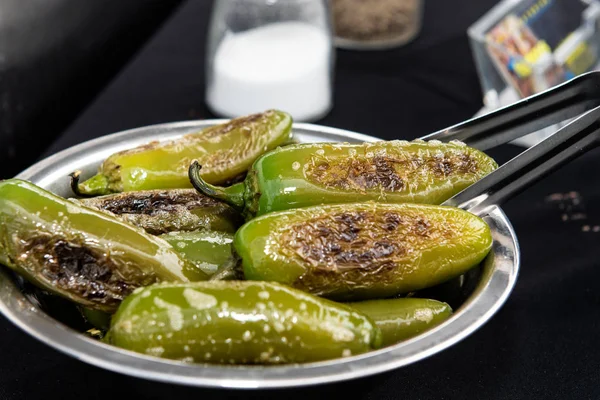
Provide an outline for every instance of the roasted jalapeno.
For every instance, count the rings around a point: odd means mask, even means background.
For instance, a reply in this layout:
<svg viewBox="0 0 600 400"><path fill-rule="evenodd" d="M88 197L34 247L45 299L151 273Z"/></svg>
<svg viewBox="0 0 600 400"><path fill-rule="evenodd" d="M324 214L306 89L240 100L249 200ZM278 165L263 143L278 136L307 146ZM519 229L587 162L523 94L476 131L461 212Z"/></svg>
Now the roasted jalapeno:
<svg viewBox="0 0 600 400"><path fill-rule="evenodd" d="M167 242L151 235L108 214L85 207L51 193L25 181L12 179L0 182L0 263L7 265L39 287L93 309L110 312L114 311L122 299L136 288L161 281L186 281L207 279L207 275L190 262L182 259Z"/></svg>
<svg viewBox="0 0 600 400"><path fill-rule="evenodd" d="M433 286L460 275L478 264L490 251L492 243L490 228L481 218L458 208L429 205L366 202L362 203L316 206L267 214L247 222L235 235L234 248L241 258L245 278L251 280L277 281L319 295L336 299L357 299L384 298Z"/></svg>
<svg viewBox="0 0 600 400"><path fill-rule="evenodd" d="M173 232L159 236L166 241L184 258L192 262L205 273L210 276L214 275L220 268L225 266L234 256L232 247L233 235L227 233L206 231L199 231L195 232Z"/></svg>
<svg viewBox="0 0 600 400"><path fill-rule="evenodd" d="M495 161L483 153L458 142L449 143L416 141L393 141L358 144L341 143L337 144L325 143L292 145L279 148L260 157L253 165L244 182L227 187L214 186L202 180L202 162L191 164L190 178L195 188L205 194L225 201L242 212L248 218L270 212L322 204L361 202L370 200L387 203L416 203L439 204L456 194L497 168Z"/></svg>
<svg viewBox="0 0 600 400"><path fill-rule="evenodd" d="M265 282L222 281L181 284L160 284L138 289L123 302L113 318L107 341L119 347L149 355L188 362L232 364L274 364L318 361L363 353L380 346L381 332L369 318L350 307L332 302L279 284Z"/></svg>
<svg viewBox="0 0 600 400"><path fill-rule="evenodd" d="M346 303L371 318L382 331L382 346L388 346L413 337L440 324L452 315L452 309L448 304L434 300L414 298L399 298L397 299L372 300L350 303Z"/></svg>
<svg viewBox="0 0 600 400"><path fill-rule="evenodd" d="M169 190L153 190L122 193L77 200L86 206L110 212L127 222L140 227L153 235L157 235L174 231L193 231L203 229L234 233L243 221L240 215L228 205L201 194L193 189L171 189Z"/></svg>
<svg viewBox="0 0 600 400"><path fill-rule="evenodd" d="M153 142L133 149L122 151L112 155L104 161L100 167L97 175L82 183L78 182L79 174L74 172L72 186L74 191L80 196L99 195L117 192L153 189L180 188L187 188L191 187L188 177L188 168L193 159L199 160L204 167L202 177L208 182L216 184L224 183L246 172L257 158L265 152L285 143L290 137L292 122L291 115L280 111L270 110L263 113L237 118L223 124L207 128L199 132L186 135L177 140L166 142Z"/></svg>

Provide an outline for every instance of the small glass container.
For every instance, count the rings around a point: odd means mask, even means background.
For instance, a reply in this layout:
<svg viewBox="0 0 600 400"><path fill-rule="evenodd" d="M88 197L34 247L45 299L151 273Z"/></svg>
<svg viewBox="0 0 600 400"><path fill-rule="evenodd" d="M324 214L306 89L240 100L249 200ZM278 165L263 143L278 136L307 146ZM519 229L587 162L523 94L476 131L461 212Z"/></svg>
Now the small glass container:
<svg viewBox="0 0 600 400"><path fill-rule="evenodd" d="M342 48L361 50L372 50L387 49L403 45L414 39L420 31L422 22L423 8L423 0L330 0L335 32L335 45Z"/></svg>
<svg viewBox="0 0 600 400"><path fill-rule="evenodd" d="M334 57L333 37L327 0L215 0L208 36L206 75L206 103L214 113L231 118L272 109L277 109L290 113L295 121L311 121L323 117L332 107L332 88Z"/></svg>

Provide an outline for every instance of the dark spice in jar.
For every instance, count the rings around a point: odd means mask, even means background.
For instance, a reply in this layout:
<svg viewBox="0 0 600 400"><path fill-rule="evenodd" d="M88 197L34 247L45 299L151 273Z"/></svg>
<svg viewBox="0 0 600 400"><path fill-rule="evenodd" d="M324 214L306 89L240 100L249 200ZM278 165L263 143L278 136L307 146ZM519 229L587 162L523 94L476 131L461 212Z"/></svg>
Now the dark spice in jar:
<svg viewBox="0 0 600 400"><path fill-rule="evenodd" d="M331 0L331 4L336 34L338 37L360 41L376 41L410 39L419 28L419 9L421 0Z"/></svg>

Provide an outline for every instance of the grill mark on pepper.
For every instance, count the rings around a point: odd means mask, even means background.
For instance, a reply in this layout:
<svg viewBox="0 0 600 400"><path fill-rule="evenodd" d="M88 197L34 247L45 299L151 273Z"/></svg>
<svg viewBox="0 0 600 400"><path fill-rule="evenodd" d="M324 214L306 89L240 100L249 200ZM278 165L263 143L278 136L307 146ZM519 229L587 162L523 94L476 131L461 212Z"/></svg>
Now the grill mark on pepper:
<svg viewBox="0 0 600 400"><path fill-rule="evenodd" d="M226 134L244 124L254 122L271 116L275 112L270 110L266 112L255 114L244 117L233 119L227 123L207 128L201 131L191 133L183 136L184 141L192 141L209 139ZM110 157L106 159L105 164L102 168L109 169L114 169L120 165L113 163L113 159L127 155L135 154L160 148L171 146L176 143L180 142L182 140L162 142L156 140L131 149L127 149L116 153Z"/></svg>
<svg viewBox="0 0 600 400"><path fill-rule="evenodd" d="M137 287L151 284L157 282L155 277L139 274L131 274L131 268L127 272L133 279L124 278L126 271L119 271L119 266L109 255L85 245L61 238L55 238L48 235L39 235L26 240L22 239L18 241L21 245L21 257L25 259L29 272L78 297L105 307L116 308L121 301Z"/></svg>
<svg viewBox="0 0 600 400"><path fill-rule="evenodd" d="M455 236L458 230L456 226L441 223L433 224L427 216L417 213L399 213L391 211L379 214L366 211L359 212L344 212L328 215L314 216L305 221L288 226L277 236L280 251L289 256L299 257L309 268L292 286L320 294L320 288L327 290L330 282L340 282L352 286L366 285L370 280L384 280L389 273L403 273L397 266L413 254L436 243L441 239L448 240Z"/></svg>
<svg viewBox="0 0 600 400"><path fill-rule="evenodd" d="M324 161L317 163L315 167L308 170L307 175L308 179L323 184L329 188L334 188L350 190L355 189L363 190L367 189L380 188L389 191L400 191L405 185L404 181L395 171L393 164L390 159L378 156L371 159L345 158L337 160Z"/></svg>
<svg viewBox="0 0 600 400"><path fill-rule="evenodd" d="M82 200L83 204L113 213L118 215L123 214L135 214L156 215L162 211L173 212L183 209L190 210L219 205L220 202L209 197L203 195L192 189L188 190L148 191L135 192L131 192L103 197Z"/></svg>
<svg viewBox="0 0 600 400"><path fill-rule="evenodd" d="M390 258L396 258L403 255L405 251L401 242L392 242L389 238L382 235L383 231L377 232L371 231L369 227L374 221L374 215L366 212L360 212L354 213L346 212L293 225L290 230L283 235L281 243L290 243L289 245L297 255L317 268L340 268L360 266L364 268L371 268L375 265Z"/></svg>
<svg viewBox="0 0 600 400"><path fill-rule="evenodd" d="M391 151L386 154L374 154L370 156L360 156L324 157L314 156L312 160L306 165L305 176L308 180L329 188L347 190L362 190L377 189L392 192L399 192L407 188L407 182L417 182L422 179L423 174L431 173L437 178L445 178L455 175L478 173L479 167L477 160L470 154L459 149L454 149L450 151L430 152L419 154L394 155Z"/></svg>
<svg viewBox="0 0 600 400"><path fill-rule="evenodd" d="M225 170L235 163L240 157L244 158L253 153L258 156L266 143L267 135L260 129L256 129L256 125L268 125L270 120L275 116L276 112L272 110L269 110L264 112L234 119L224 125L220 125L208 128L202 132L198 138L203 140L210 139L229 132L239 128L245 140L238 141L227 148L221 149L205 156L202 162L203 169L207 169L215 171ZM282 121L279 117L277 122Z"/></svg>
<svg viewBox="0 0 600 400"><path fill-rule="evenodd" d="M459 153L454 152L446 154L442 157L436 156L427 159L428 166L435 175L441 177L447 177L454 174L472 174L478 172L478 163L469 153Z"/></svg>
<svg viewBox="0 0 600 400"><path fill-rule="evenodd" d="M79 200L83 205L115 214L121 219L136 226L140 227L150 234L155 235L176 231L192 231L200 229L229 229L239 225L243 222L238 214L227 205L219 201L203 195L193 189L173 189L169 190L154 190L135 192L131 192L94 198Z"/></svg>
<svg viewBox="0 0 600 400"><path fill-rule="evenodd" d="M190 139L208 139L226 134L244 125L258 121L272 116L273 111L267 111L263 113L258 113L230 120L230 121L224 124L207 128L198 133L186 135L186 137L190 137ZM250 130L246 131L241 131L247 133L248 137L250 134Z"/></svg>

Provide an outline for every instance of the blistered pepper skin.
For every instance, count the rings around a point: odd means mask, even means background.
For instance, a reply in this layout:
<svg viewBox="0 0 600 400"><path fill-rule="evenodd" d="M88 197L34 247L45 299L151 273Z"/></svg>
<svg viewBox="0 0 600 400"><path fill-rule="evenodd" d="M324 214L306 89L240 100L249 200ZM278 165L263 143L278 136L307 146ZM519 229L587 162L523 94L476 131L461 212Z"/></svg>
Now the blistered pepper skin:
<svg viewBox="0 0 600 400"><path fill-rule="evenodd" d="M389 346L416 336L442 323L452 315L452 309L448 304L434 300L429 299L409 298L397 298L399 299L371 300L349 303L346 304L371 318L382 331L382 346Z"/></svg>
<svg viewBox="0 0 600 400"><path fill-rule="evenodd" d="M381 332L369 318L347 306L328 301L276 283L233 281L217 281L185 284L161 284L139 289L124 301L112 320L108 341L118 347L154 356L194 363L245 364L276 364L318 361L363 353L380 346Z"/></svg>
<svg viewBox="0 0 600 400"><path fill-rule="evenodd" d="M233 235L228 233L208 231L207 230L194 232L173 232L159 236L166 241L180 254L180 256L192 262L205 273L209 276L213 276L218 270L234 257L233 252Z"/></svg>
<svg viewBox="0 0 600 400"><path fill-rule="evenodd" d="M324 143L292 145L279 148L264 155L255 162L244 182L227 188L220 188L207 184L202 185L201 179L193 179L194 171L190 171L195 187L206 194L228 202L242 211L247 219L271 212L316 205L373 201L388 203L411 203L440 204L480 179L497 168L495 161L480 151L457 142L450 143L415 141L392 141L357 144L341 143Z"/></svg>
<svg viewBox="0 0 600 400"><path fill-rule="evenodd" d="M109 212L129 223L140 227L150 234L157 235L175 231L185 231L208 230L234 233L243 222L241 216L227 204L203 195L192 189L171 189L169 190L152 190L121 193L77 200L86 206Z"/></svg>
<svg viewBox="0 0 600 400"><path fill-rule="evenodd" d="M91 309L109 312L114 311L122 299L137 287L161 281L177 281L204 280L209 278L193 264L181 258L168 243L105 213L90 209L55 195L26 181L13 179L0 182L0 263L7 265L38 286Z"/></svg>
<svg viewBox="0 0 600 400"><path fill-rule="evenodd" d="M246 172L260 155L286 142L290 137L292 122L291 115L280 111L270 110L265 112L234 119L226 123L208 128L196 133L186 135L180 139L168 142L153 142L139 147L114 154L105 160L99 169L98 174L84 182L73 186L79 195L100 195L117 192L154 189L187 188L191 187L188 177L188 169L191 162L196 159L204 166L202 177L208 182L216 184L224 183Z"/></svg>
<svg viewBox="0 0 600 400"><path fill-rule="evenodd" d="M492 241L490 229L481 218L458 208L431 205L367 203L360 203L316 206L267 214L247 222L235 235L234 248L241 258L245 278L251 280L277 281L319 295L336 299L360 299L383 298L430 287L460 275L481 262L491 249Z"/></svg>

